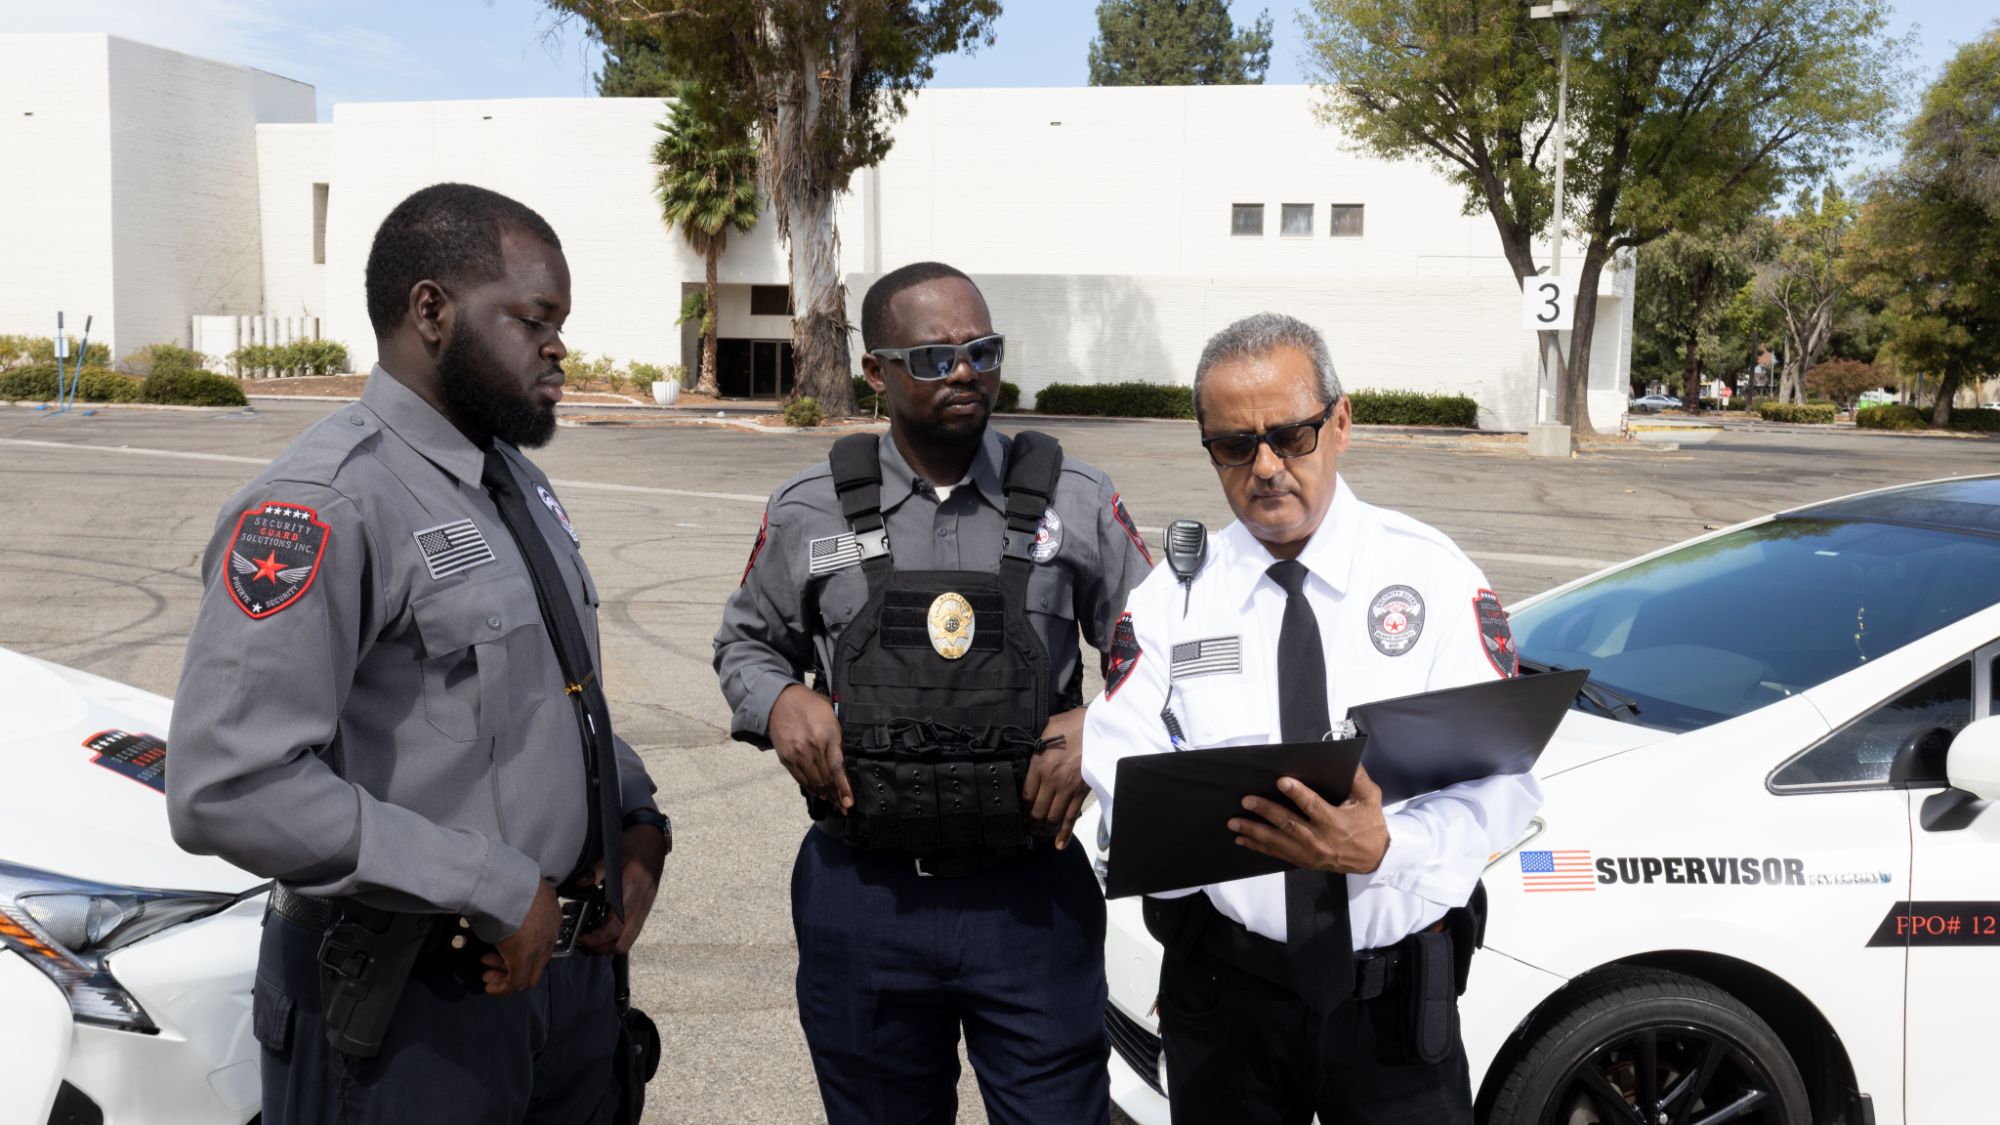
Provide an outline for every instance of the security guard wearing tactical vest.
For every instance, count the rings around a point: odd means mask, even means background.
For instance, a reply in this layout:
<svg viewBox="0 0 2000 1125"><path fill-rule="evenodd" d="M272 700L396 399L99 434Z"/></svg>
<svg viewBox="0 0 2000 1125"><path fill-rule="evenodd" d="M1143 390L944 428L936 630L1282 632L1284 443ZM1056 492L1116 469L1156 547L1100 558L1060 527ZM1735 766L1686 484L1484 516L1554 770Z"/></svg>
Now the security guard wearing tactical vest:
<svg viewBox="0 0 2000 1125"><path fill-rule="evenodd" d="M1106 654L1127 594L1152 564L1125 508L1102 472L1069 458L1049 436L1024 432L1010 440L988 428L1004 350L979 289L959 270L921 262L882 276L863 299L864 376L889 408L889 440L868 433L839 440L828 458L773 493L742 581L715 640L715 663L739 739L775 750L805 793L814 828L805 834L792 879L799 1012L831 1124L954 1120L961 1026L990 1120L1000 1123L1108 1122L1103 902L1081 849L1065 846L1082 803L1079 635Z"/></svg>

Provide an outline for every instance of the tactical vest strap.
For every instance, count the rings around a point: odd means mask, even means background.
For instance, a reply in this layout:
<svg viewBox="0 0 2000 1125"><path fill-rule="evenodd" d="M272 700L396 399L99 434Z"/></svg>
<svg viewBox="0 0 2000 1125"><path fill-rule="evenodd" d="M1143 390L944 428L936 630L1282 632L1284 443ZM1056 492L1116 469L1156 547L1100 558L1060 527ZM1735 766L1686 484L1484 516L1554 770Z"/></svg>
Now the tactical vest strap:
<svg viewBox="0 0 2000 1125"><path fill-rule="evenodd" d="M881 509L881 485L879 434L852 434L835 442L829 453L829 461L843 514L861 552L864 569L873 580L889 556L889 545Z"/></svg>
<svg viewBox="0 0 2000 1125"><path fill-rule="evenodd" d="M1046 510L1052 505L1057 489L1063 457L1060 441L1044 433L1025 430L1015 436L1010 446L1004 484L1008 530L1003 544L1003 558L1032 563L1032 552L1040 523Z"/></svg>

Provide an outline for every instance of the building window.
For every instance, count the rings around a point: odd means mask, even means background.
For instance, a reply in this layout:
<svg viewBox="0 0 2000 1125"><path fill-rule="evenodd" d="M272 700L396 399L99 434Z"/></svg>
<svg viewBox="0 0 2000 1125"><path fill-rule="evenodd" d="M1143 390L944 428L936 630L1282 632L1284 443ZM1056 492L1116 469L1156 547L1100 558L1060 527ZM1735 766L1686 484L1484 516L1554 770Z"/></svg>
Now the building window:
<svg viewBox="0 0 2000 1125"><path fill-rule="evenodd" d="M1282 204L1281 213L1281 237L1311 237L1313 230L1314 204Z"/></svg>
<svg viewBox="0 0 2000 1125"><path fill-rule="evenodd" d="M328 206L329 188L328 183L314 183L313 188L313 264L324 264L326 260L326 227Z"/></svg>
<svg viewBox="0 0 2000 1125"><path fill-rule="evenodd" d="M761 316L788 316L792 312L789 287L781 285L752 285L751 290L751 314Z"/></svg>
<svg viewBox="0 0 2000 1125"><path fill-rule="evenodd" d="M1236 237L1261 237L1264 232L1264 206L1260 204L1233 204L1232 209L1231 234Z"/></svg>
<svg viewBox="0 0 2000 1125"><path fill-rule="evenodd" d="M1361 237L1364 232L1364 204L1333 204L1331 208L1330 235L1334 237Z"/></svg>

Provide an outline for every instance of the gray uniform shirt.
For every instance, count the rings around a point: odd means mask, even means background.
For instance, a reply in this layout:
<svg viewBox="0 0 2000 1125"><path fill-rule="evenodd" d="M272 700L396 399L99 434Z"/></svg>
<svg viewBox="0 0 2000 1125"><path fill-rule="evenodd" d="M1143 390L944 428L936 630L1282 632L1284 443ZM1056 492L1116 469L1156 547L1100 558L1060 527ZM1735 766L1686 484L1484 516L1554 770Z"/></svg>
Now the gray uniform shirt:
<svg viewBox="0 0 2000 1125"><path fill-rule="evenodd" d="M498 941L519 928L542 879L564 880L576 866L588 830L583 740L526 563L481 482L484 453L421 398L377 366L359 403L341 408L302 435L224 509L203 560L205 592L187 650L171 725L167 805L176 841L319 896L351 896L384 909L465 914L483 940ZM596 588L551 483L518 450L501 448L555 557L600 669ZM305 575L260 562L283 553L286 531L246 532L268 505L320 545L316 569ZM631 746L617 740L623 808L651 807L653 786Z"/></svg>
<svg viewBox="0 0 2000 1125"><path fill-rule="evenodd" d="M739 590L728 601L714 644L714 661L732 716L734 738L769 748L768 719L777 695L815 669L830 669L839 636L865 605L869 593L857 554L840 549L849 528L841 512L829 464L822 461L773 493ZM1026 600L1028 619L1049 654L1052 697L1057 698L1079 672L1079 634L1101 652L1106 649L1128 593L1150 571L1151 559L1109 479L1095 467L1065 456L1054 500L1043 519ZM1003 474L1009 439L989 428L963 482L941 501L931 485L911 469L888 433L881 440L882 510L897 569L998 571L1005 528Z"/></svg>

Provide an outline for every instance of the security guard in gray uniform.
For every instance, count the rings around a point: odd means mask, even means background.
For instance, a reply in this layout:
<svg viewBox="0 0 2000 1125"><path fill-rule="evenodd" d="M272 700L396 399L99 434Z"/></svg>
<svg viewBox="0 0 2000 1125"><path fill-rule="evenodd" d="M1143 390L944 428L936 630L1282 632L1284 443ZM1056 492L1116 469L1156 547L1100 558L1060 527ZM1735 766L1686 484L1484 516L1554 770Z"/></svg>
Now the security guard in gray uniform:
<svg viewBox="0 0 2000 1125"><path fill-rule="evenodd" d="M558 239L541 217L514 200L469 185L441 184L411 194L380 225L366 267L367 302L382 356L360 399L311 427L224 508L204 559L205 595L189 642L170 735L169 818L177 842L274 879L253 995L253 1032L263 1049L263 1120L271 1125L311 1122L602 1122L631 1112L635 1091L613 1081L621 1033L616 965L645 924L671 837L640 759L613 733L598 680L597 593L569 518L546 477L518 451L552 436L571 286Z"/></svg>
<svg viewBox="0 0 2000 1125"><path fill-rule="evenodd" d="M805 792L815 827L805 834L792 879L799 1011L831 1124L949 1122L955 1118L960 1027L993 1122L1080 1125L1109 1121L1102 899L1081 850L1064 846L1087 789L1081 778L1079 624L1085 640L1108 654L1127 592L1149 572L1150 560L1110 481L1039 433L1006 438L988 428L1004 351L978 287L951 266L920 262L881 277L863 299L864 376L889 407L889 440L863 433L837 441L829 458L774 492L745 573L716 638L715 661L738 739L773 748Z"/></svg>

